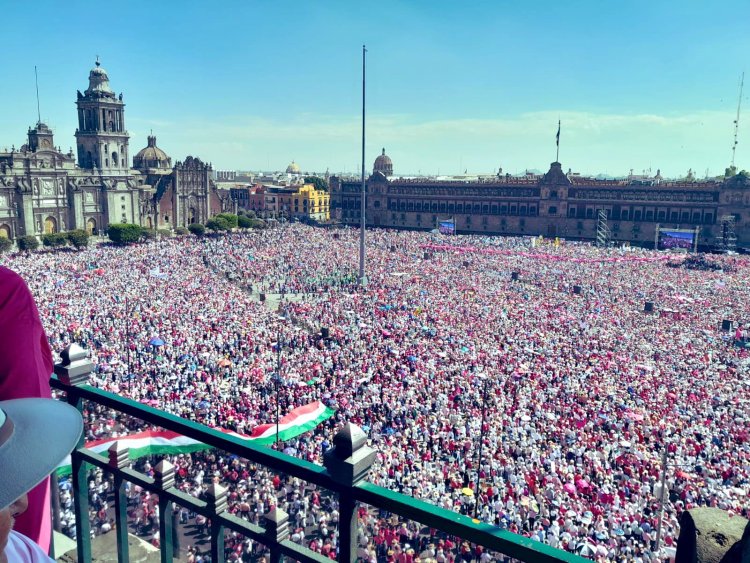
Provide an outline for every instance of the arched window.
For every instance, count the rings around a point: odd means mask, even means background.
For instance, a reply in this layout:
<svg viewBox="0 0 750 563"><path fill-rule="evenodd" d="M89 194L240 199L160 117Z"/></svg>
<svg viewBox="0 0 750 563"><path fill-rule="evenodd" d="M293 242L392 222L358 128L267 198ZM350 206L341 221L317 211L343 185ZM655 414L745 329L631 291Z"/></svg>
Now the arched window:
<svg viewBox="0 0 750 563"><path fill-rule="evenodd" d="M118 154L117 152L113 152L111 156L112 165L115 167L119 166L118 165L119 160L118 159Z"/></svg>
<svg viewBox="0 0 750 563"><path fill-rule="evenodd" d="M57 222L55 218L49 215L45 220L44 227L44 233L48 234L57 233Z"/></svg>

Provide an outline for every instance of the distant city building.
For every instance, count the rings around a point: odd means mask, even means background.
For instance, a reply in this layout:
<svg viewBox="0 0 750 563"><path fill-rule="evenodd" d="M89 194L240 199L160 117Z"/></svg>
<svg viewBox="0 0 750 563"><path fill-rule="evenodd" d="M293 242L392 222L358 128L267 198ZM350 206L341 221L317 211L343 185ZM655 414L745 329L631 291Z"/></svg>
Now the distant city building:
<svg viewBox="0 0 750 563"><path fill-rule="evenodd" d="M235 180L237 176L237 171L218 170L214 172L214 180L221 182L230 182Z"/></svg>
<svg viewBox="0 0 750 563"><path fill-rule="evenodd" d="M328 192L315 189L314 185L308 184L291 186L259 185L231 189L231 198L237 205L237 209L254 211L260 217L312 220L322 222L327 221L330 217L330 196Z"/></svg>
<svg viewBox="0 0 750 563"><path fill-rule="evenodd" d="M317 190L312 184L305 184L298 188L292 197L292 217L299 218L310 219L321 222L326 221L330 218L330 196L328 192L321 190Z"/></svg>
<svg viewBox="0 0 750 563"><path fill-rule="evenodd" d="M135 223L147 227L171 227L188 224L193 219L204 222L212 215L228 208L228 196L223 199L213 182L211 166L191 156L173 166L170 157L156 145L156 136L149 135L147 146L133 157L133 169L129 162L129 134L125 125L125 106L122 94L116 95L110 85L108 74L98 61L89 74L89 86L83 93L77 92L78 127L75 132L77 161L72 151L65 153L55 146L53 131L41 121L27 131L28 142L18 149L0 152L0 236L10 238L78 229L84 229L92 233L104 232L111 223Z"/></svg>
<svg viewBox="0 0 750 563"><path fill-rule="evenodd" d="M699 246L711 247L718 237L736 236L738 246L750 246L750 181L741 174L726 180L697 181L689 177L679 181L665 181L659 172L653 177L634 177L623 180L603 180L564 173L560 163L552 163L546 174L516 177L499 173L496 177L459 180L426 178L388 178L385 173L384 153L376 160L372 175L366 181L366 221L369 226L380 227L431 230L442 220L453 219L458 233L529 235L595 240L602 221L598 211L603 211L609 241L654 244L657 229L699 229ZM333 176L331 180L331 204L333 216L345 223L359 225L361 181Z"/></svg>

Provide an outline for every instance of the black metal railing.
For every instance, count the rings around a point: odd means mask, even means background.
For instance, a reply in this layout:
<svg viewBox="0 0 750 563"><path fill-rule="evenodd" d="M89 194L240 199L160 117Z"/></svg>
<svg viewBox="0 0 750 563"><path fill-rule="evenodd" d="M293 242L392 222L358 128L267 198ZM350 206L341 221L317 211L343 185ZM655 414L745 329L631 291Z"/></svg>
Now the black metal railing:
<svg viewBox="0 0 750 563"><path fill-rule="evenodd" d="M93 368L85 350L74 344L61 353L62 361L55 366L56 377L51 380L52 387L64 393L68 402L83 412L84 400L138 419L144 423L175 432L277 472L292 476L330 491L337 496L339 507L339 543L338 560L347 563L357 560L358 504L363 503L481 546L485 549L520 561L559 562L584 562L583 558L457 513L367 482L367 474L374 461L376 452L366 444L366 434L355 425L348 423L337 434L322 466L299 459L85 384ZM129 561L126 484L131 483L158 496L161 562L170 562L175 556L172 539L176 532L175 504L206 518L210 523L211 562L224 562L224 531L230 530L267 546L272 563L280 561L283 556L302 562L330 563L331 559L290 539L289 515L277 507L265 514L260 526L227 512L227 490L219 484L209 485L204 501L175 488L175 467L165 458L153 467L153 478L131 468L127 449L116 441L104 456L86 448L83 436L71 456L73 494L78 562L91 562L88 474L93 465L114 477L114 511L118 561L122 563Z"/></svg>

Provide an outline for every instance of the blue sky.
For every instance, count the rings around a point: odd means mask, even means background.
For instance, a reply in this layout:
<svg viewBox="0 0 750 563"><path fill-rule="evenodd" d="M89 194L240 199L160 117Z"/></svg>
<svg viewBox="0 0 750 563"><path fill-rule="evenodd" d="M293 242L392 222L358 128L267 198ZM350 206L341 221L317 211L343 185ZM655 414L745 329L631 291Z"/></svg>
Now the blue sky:
<svg viewBox="0 0 750 563"><path fill-rule="evenodd" d="M560 160L567 170L618 175L660 168L667 176L680 176L691 167L699 176L719 173L729 164L740 74L750 63L750 1L657 1L385 1L369 3L345 1L311 2L126 2L117 7L90 2L36 2L33 11L20 2L3 5L4 80L0 93L0 147L22 144L27 127L35 122L34 65L38 65L42 118L56 130L56 142L66 149L74 144L76 89L84 90L97 53L116 91L125 93L127 127L131 134L131 155L144 145L152 128L159 144L175 160L194 154L222 169L283 169L293 158L304 170L357 172L360 159L361 45L367 44L368 169L382 146L393 159L396 174L490 173L502 166L505 173L547 168L555 155L554 138L559 117L562 121ZM737 165L750 169L750 80L747 76L737 156Z"/></svg>

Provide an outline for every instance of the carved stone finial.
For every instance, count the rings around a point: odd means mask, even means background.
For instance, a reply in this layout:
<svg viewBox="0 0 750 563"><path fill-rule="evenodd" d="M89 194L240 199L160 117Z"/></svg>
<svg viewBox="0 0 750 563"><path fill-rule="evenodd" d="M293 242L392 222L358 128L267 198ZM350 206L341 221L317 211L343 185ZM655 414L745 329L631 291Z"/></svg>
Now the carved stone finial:
<svg viewBox="0 0 750 563"><path fill-rule="evenodd" d="M129 448L125 446L122 442L118 440L109 447L107 451L108 452L109 466L115 468L121 469L127 467L129 463Z"/></svg>
<svg viewBox="0 0 750 563"><path fill-rule="evenodd" d="M365 478L375 459L376 451L366 445L367 437L363 430L349 421L336 435L333 440L333 447L324 455L324 464L330 474L341 483L351 486Z"/></svg>
<svg viewBox="0 0 750 563"><path fill-rule="evenodd" d="M61 352L61 362L55 364L54 371L63 383L70 385L80 385L86 383L90 374L93 370L94 364L88 360L88 352L75 343L70 345Z"/></svg>
<svg viewBox="0 0 750 563"><path fill-rule="evenodd" d="M166 489L174 486L175 478L175 472L173 464L163 458L154 468L154 479L157 485L161 489Z"/></svg>
<svg viewBox="0 0 750 563"><path fill-rule="evenodd" d="M227 490L223 487L213 482L208 488L206 492L207 496L207 503L212 511L217 514L224 512L227 508Z"/></svg>
<svg viewBox="0 0 750 563"><path fill-rule="evenodd" d="M273 507L264 517L265 525L265 534L271 541L271 543L279 543L289 538L289 516L285 511L277 507Z"/></svg>
<svg viewBox="0 0 750 563"><path fill-rule="evenodd" d="M337 455L341 460L349 457L357 450L366 444L367 436L361 428L351 422L347 422L344 426L335 436L333 440L334 447L336 448Z"/></svg>
<svg viewBox="0 0 750 563"><path fill-rule="evenodd" d="M63 350L60 355L63 363L67 364L84 359L88 358L88 352L79 345L75 343L73 343Z"/></svg>

